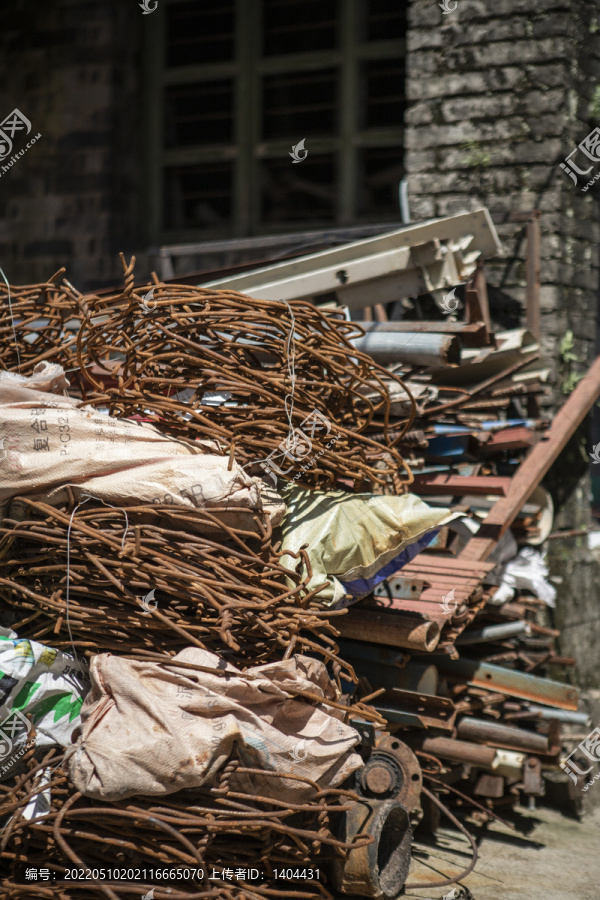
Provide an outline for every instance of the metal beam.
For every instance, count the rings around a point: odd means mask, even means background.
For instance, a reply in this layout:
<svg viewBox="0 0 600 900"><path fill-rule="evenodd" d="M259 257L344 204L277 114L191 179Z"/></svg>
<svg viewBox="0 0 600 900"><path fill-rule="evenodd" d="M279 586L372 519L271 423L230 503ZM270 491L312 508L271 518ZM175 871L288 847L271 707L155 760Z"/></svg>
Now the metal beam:
<svg viewBox="0 0 600 900"><path fill-rule="evenodd" d="M555 461L587 414L600 394L600 355L552 421L551 426L540 441L531 451L512 478L508 493L493 506L478 532L468 543L459 555L460 560L484 560L488 558L500 538L511 525L530 496Z"/></svg>
<svg viewBox="0 0 600 900"><path fill-rule="evenodd" d="M455 496L472 495L482 495L487 496L491 495L506 496L512 480L508 477L484 476L466 476L429 473L416 473L414 482L411 489L415 493L422 495L451 495Z"/></svg>
<svg viewBox="0 0 600 900"><path fill-rule="evenodd" d="M340 300L355 308L369 306L376 302L386 302L387 294L392 291L394 300L399 298L398 290L405 296L413 296L417 293L442 288L466 279L473 271L477 258L497 255L500 249L498 237L487 210L482 209L406 227L387 234L256 270L239 276L209 282L204 286L237 290L257 298L286 300L308 298L332 291L338 293ZM379 284L379 296L367 295L363 286L367 281L373 290L381 278L388 282ZM356 289L362 284L359 297L355 296Z"/></svg>
<svg viewBox="0 0 600 900"><path fill-rule="evenodd" d="M577 710L578 705L579 691L573 686L499 666L466 659L452 660L445 656L436 655L427 657L427 661L437 666L439 670L454 679L482 688L568 710Z"/></svg>
<svg viewBox="0 0 600 900"><path fill-rule="evenodd" d="M541 276L540 269L541 244L540 227L541 210L534 210L527 224L527 240L526 263L527 284L526 293L526 322L528 330L538 339L540 338L540 280Z"/></svg>

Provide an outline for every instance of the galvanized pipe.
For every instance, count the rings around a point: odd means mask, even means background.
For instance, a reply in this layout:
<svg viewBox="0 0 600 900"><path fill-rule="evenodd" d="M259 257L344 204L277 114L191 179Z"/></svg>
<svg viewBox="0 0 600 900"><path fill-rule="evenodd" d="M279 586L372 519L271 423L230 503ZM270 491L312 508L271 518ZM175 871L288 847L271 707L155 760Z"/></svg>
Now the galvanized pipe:
<svg viewBox="0 0 600 900"><path fill-rule="evenodd" d="M368 331L363 337L353 338L351 342L356 349L371 356L376 362L382 365L398 362L407 362L415 365L438 366L454 366L460 363L460 339L455 335L412 332L395 333L381 330L380 325L387 327L390 323L361 323L362 327L367 326Z"/></svg>
<svg viewBox="0 0 600 900"><path fill-rule="evenodd" d="M586 726L591 724L591 718L588 713L562 710L541 706L534 704L530 704L528 710L543 720L548 720L555 719L562 722Z"/></svg>
<svg viewBox="0 0 600 900"><path fill-rule="evenodd" d="M531 635L531 628L528 622L519 621L487 626L483 628L470 630L465 632L456 639L455 644L469 645L501 640L507 638L516 637L523 634Z"/></svg>

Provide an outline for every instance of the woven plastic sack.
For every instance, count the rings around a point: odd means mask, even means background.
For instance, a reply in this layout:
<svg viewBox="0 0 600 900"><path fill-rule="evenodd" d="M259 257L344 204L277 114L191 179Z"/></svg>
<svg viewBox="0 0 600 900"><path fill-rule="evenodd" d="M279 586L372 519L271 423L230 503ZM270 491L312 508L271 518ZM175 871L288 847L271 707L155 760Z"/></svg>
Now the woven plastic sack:
<svg viewBox="0 0 600 900"><path fill-rule="evenodd" d="M47 391L67 385L61 366L54 365L27 378L0 372L0 457L3 473L0 482L0 512L12 497L25 494L54 505L90 496L111 505L166 504L182 507L209 508L229 527L255 531L253 512L264 512L270 517L272 527L280 524L285 508L280 497L259 478L251 477L236 463L217 453L218 446L212 441L185 441L164 436L151 425L112 417L86 406L77 407L75 399Z"/></svg>
<svg viewBox="0 0 600 900"><path fill-rule="evenodd" d="M436 536L438 529L458 516L447 508L430 506L410 492L399 496L310 491L294 486L284 493L287 509L282 526L282 550L296 552L306 544L313 572L309 587L314 588L321 584L327 584L317 595L318 600L330 608L345 604L349 595L357 600L369 593L385 577L405 565ZM282 565L293 566L293 558L283 556Z"/></svg>
<svg viewBox="0 0 600 900"><path fill-rule="evenodd" d="M0 628L0 781L10 778L18 769L33 725L35 729L35 747L45 747L53 745L66 746L70 744L73 731L81 725L79 715L83 699L89 688L89 678L86 666L60 651L33 641L18 638L15 633L5 628Z"/></svg>
<svg viewBox="0 0 600 900"><path fill-rule="evenodd" d="M317 706L287 694L288 689L301 689L331 700L337 695L323 662L300 655L281 662L250 668L244 674L215 654L196 648L187 648L166 665L134 661L106 654L93 657L90 669L92 689L82 710L82 731L76 745L68 750L70 776L77 789L91 797L112 801L138 794L156 796L211 784L235 747L244 767L266 769L274 775L231 775L230 788L292 802L312 794L315 790L304 781L281 776L290 773L326 786L337 786L364 763L352 748L360 741L357 731L343 722L343 712L325 705ZM213 672L178 668L178 662L201 666Z"/></svg>

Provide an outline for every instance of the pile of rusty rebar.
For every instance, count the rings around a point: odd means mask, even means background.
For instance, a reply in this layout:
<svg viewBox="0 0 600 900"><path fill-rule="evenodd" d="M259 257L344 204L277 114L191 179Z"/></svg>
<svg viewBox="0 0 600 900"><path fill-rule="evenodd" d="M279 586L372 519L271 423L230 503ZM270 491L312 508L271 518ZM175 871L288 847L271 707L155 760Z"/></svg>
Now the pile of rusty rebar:
<svg viewBox="0 0 600 900"><path fill-rule="evenodd" d="M56 284L65 270L61 269L46 282L36 285L12 286L0 279L0 370L12 371L24 375L31 374L36 365L44 360L61 364L66 369L70 369L75 360L75 349L76 339L73 333L64 328L68 321L79 318L78 308L73 299L71 286L67 284L63 287Z"/></svg>
<svg viewBox="0 0 600 900"><path fill-rule="evenodd" d="M89 655L106 652L139 657L149 653L173 654L190 645L232 655L237 666L259 665L282 657L284 653L313 651L336 662L332 622L305 586L310 571L306 552L299 552L295 572L284 567L271 543L268 517L253 516L261 537L225 526L208 510L183 510L167 506L109 507L92 500L58 509L24 496L11 504L17 518L4 517L0 525L0 593L5 609L15 611L13 627L20 636ZM211 536L200 533L208 526Z"/></svg>
<svg viewBox="0 0 600 900"><path fill-rule="evenodd" d="M122 295L84 298L67 282L60 290L53 283L10 291L10 305L2 306L2 326L7 333L0 368L28 375L43 358L73 367L73 338L64 325L78 311L82 321L78 345L83 399L120 416L139 415L169 435L217 439L222 451L254 473L269 455L268 472L291 468L301 484L324 487L340 480L349 490L401 491L403 461L387 432L389 393L372 362L347 343L353 327L304 303L264 303L235 293L203 291L184 286L156 285L144 309L148 289L134 292L130 265ZM8 623L19 635L85 658L104 652L160 663L190 645L212 650L242 669L304 652L325 660L337 686L335 701L293 689L305 702L329 705L381 727L384 719L363 701L344 704L341 679L357 682L352 667L338 656L334 613L322 609L306 586L311 574L307 553L300 551L291 569L282 566L267 515L255 514L253 531L228 528L212 511L155 505L113 507L91 498L53 506L27 496L13 498L0 524L0 597ZM172 896L230 898L278 896L272 867L319 866L350 851L338 833L340 814L355 795L348 791L317 787L307 803L297 804L231 791L228 778L242 765L234 752L211 789L103 804L78 795L61 767L62 753L53 750L42 759L32 744L18 774L0 786L1 859L9 874L0 891L1 898L56 897L64 900L137 897L153 883L110 887L92 879L85 883L22 884L24 863L59 871L72 867L97 868L108 859L125 867L193 865L207 870L234 863L256 867L266 874L262 885L203 879L173 886ZM323 872L318 880L284 887L287 894L310 898L334 896ZM50 789L50 810L31 818L22 813L33 798ZM380 416L379 442L364 433ZM206 395L231 396L225 403L206 402ZM365 399L363 388L367 382L379 395ZM359 834L352 847L372 840ZM262 777L283 777L257 769Z"/></svg>
<svg viewBox="0 0 600 900"><path fill-rule="evenodd" d="M177 866L183 873L177 881L166 879L169 897L186 898L210 897L220 900L282 896L272 880L274 868L300 868L320 869L320 878L293 886L285 882L286 895L299 898L333 898L333 893L323 884L323 862L343 858L350 848L368 844L370 839L361 835L350 845L337 837L337 819L356 797L351 791L315 788L311 802L293 804L232 790L229 783L233 773L265 776L264 770L246 769L234 758L220 771L218 781L212 788L176 793L163 798L138 797L110 804L87 799L73 789L61 765L62 755L52 749L37 764L30 752L28 772L16 778L12 788L0 785L0 810L12 813L0 839L0 846L6 877L0 889L3 900L51 897L61 900L84 897L118 900L141 896L164 879L149 874ZM37 867L49 869L55 880L24 885L23 873L34 860ZM45 791L51 793L50 809L41 816L24 817L23 810ZM248 882L235 876L235 870L254 869L265 875L265 882ZM105 878L73 881L72 870L105 872ZM107 872L116 870L132 873L130 878L108 879ZM299 775L285 774L285 778L311 783Z"/></svg>
<svg viewBox="0 0 600 900"><path fill-rule="evenodd" d="M261 468L316 489L346 483L350 489L397 492L413 479L396 445L414 417L414 402L400 378L391 376L412 411L404 421L396 424L394 441L388 431L390 396L383 378L391 375L353 347L348 338L362 333L352 323L321 311L308 302L261 301L233 291L216 291L189 286L157 283L133 289L133 261L126 267L125 288L119 296L83 297L72 291L71 302L79 304L83 320L77 350L85 399L119 417L142 416L170 435L217 439L222 449L251 472L261 473Z"/></svg>
<svg viewBox="0 0 600 900"><path fill-rule="evenodd" d="M353 670L338 657L332 624L305 587L308 559L300 552L295 572L283 567L270 540L268 525L257 517L262 533L244 534L225 527L207 510L174 510L171 506L112 508L93 502L57 509L22 496L17 502L18 518L2 520L0 546L3 565L0 593L5 608L19 618L11 623L21 637L35 639L88 657L102 651L160 663L186 646L199 646L218 652L241 668L306 651L332 664L339 700L324 699L301 689L289 691L307 702L323 703L381 725L381 717L363 703L342 705L339 675L355 680ZM331 853L344 854L350 848L336 837L336 817L353 795L348 791L315 789L310 800L300 805L229 790L228 779L241 766L235 752L221 773L219 783L207 790L173 795L160 800L144 798L104 805L78 795L61 768L56 752L41 761L31 749L26 761L27 770L0 787L0 818L5 824L1 854L11 873L1 898L55 896L69 900L79 896L125 898L133 894L131 885L112 887L92 879L84 887L54 882L51 896L42 883L25 888L11 879L22 877L24 861L59 872L72 867L107 869L106 857L123 868L186 866L203 868L250 864L266 874L266 883L259 887L204 879L177 884L175 897L264 897L275 892L270 876L273 866L319 866ZM32 797L48 789L39 772L51 766L51 811L33 822L20 814ZM321 883L304 884L298 897L333 896ZM274 773L255 770L254 774L278 778ZM210 538L200 531L210 525Z"/></svg>

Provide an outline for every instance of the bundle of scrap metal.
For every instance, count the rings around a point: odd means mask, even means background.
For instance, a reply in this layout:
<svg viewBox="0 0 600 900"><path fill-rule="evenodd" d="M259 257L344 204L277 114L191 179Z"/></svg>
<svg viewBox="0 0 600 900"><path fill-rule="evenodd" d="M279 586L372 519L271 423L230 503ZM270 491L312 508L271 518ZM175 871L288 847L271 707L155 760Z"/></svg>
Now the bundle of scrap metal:
<svg viewBox="0 0 600 900"><path fill-rule="evenodd" d="M106 898L122 900L145 893L145 886L162 881L161 872L180 870L176 881L167 879L164 896L181 898L206 897L222 900L238 897L259 900L273 895L274 871L308 871L296 891L286 880L286 895L301 898L333 898L323 882L323 864L343 859L351 848L358 849L372 842L367 834L348 842L338 836L337 820L358 799L352 791L317 788L311 802L290 804L229 788L233 773L254 774L254 770L241 767L239 761L231 760L219 773L217 783L208 790L181 791L162 798L138 797L110 804L88 799L71 787L59 753L53 749L37 764L30 751L30 770L10 786L0 785L0 811L11 814L0 841L0 850L4 868L0 896L5 900L28 900L32 898ZM53 874L53 879L27 884L21 876L32 865ZM308 780L286 773L285 779ZM270 773L274 782L282 776Z"/></svg>
<svg viewBox="0 0 600 900"><path fill-rule="evenodd" d="M379 693L371 702L386 719L399 747L410 746L418 757L429 792L423 791L414 816L430 829L436 829L440 812L433 798L442 794L486 819L524 794L533 802L557 778L574 808L581 802L573 769L562 772L561 722L585 725L589 717L578 710L578 690L551 677L575 661L558 655L553 645L559 631L550 627L544 611L554 597L539 553L552 527L552 501L540 482L600 394L600 360L595 363L551 424L539 412L550 370L540 360L537 338L523 328L493 335L481 260L498 252L497 234L485 210L433 222L416 224L386 235L208 283L208 287L239 290L256 297L312 298L316 304L335 295L364 333L353 339L354 346L387 370L391 400L389 432L415 475L410 490L432 505L450 506L463 517L441 530L434 543L385 579L336 623L342 635L340 650L359 676L358 696ZM389 752L373 752L360 776L373 798L397 797L403 774ZM392 376L400 376L416 401L417 413L410 430L395 432L395 421L407 416L406 399L394 386ZM528 284L528 322L537 333L536 285ZM455 261L459 240L477 252ZM455 314L462 302L467 310L464 322ZM371 385L362 391L370 399Z"/></svg>
<svg viewBox="0 0 600 900"><path fill-rule="evenodd" d="M424 497L431 506L448 506L463 515L456 524L445 527L428 549L385 580L371 597L352 609L341 625L343 635L351 638L361 634L373 642L403 646L402 639L390 640L389 613L411 618L420 625L423 637L420 650L441 650L455 656L454 642L498 589L499 565L517 555L518 544L540 547L552 529L553 511L551 497L539 484L593 404L599 385L598 363L594 365L551 424L536 409L533 417L517 418L521 407L516 405L514 418L493 419L485 406L494 387L502 383L512 403L525 399L532 402L540 385L537 345L521 333L506 337L507 350L500 339L498 350L488 350L463 368L440 371L421 370L421 385L437 377L436 394L417 395L418 414L413 429L399 443L415 475L411 491ZM458 372L462 378L459 397L439 403L443 380L458 383ZM465 411L474 396L481 398L478 412ZM511 379L518 370L517 397L511 395ZM406 379L414 387L414 373Z"/></svg>
<svg viewBox="0 0 600 900"><path fill-rule="evenodd" d="M45 360L61 364L67 370L71 368L75 359L76 336L66 326L79 318L78 306L73 302L67 282L63 287L57 284L66 270L62 268L46 282L36 285L12 286L0 279L0 370L12 371L24 375L29 375L38 363Z"/></svg>
<svg viewBox="0 0 600 900"><path fill-rule="evenodd" d="M159 652L171 655L190 645L232 655L238 665L255 665L281 658L284 653L312 651L335 660L334 627L305 585L308 575L304 551L297 555L296 571L283 567L271 543L268 518L254 517L263 545L262 550L254 533L230 529L205 509L175 510L170 506L148 505L119 509L92 502L56 508L24 496L11 504L17 518L4 517L0 524L0 551L3 567L0 587L6 622L22 637L52 643L68 652L71 647L88 656L105 651L138 658ZM199 532L208 525L212 531L210 538Z"/></svg>
<svg viewBox="0 0 600 900"><path fill-rule="evenodd" d="M225 529L205 511L164 507L108 508L92 502L55 507L20 497L21 512L0 524L2 558L7 565L0 589L12 612L10 623L21 634L91 655L105 651L156 662L187 646L210 647L241 668L305 651L329 663L346 719L360 734L363 765L343 791L318 792L306 808L227 790L227 777L240 760L231 758L217 785L206 791L157 801L142 797L104 805L74 793L56 755L45 761L28 757L25 772L0 790L5 826L3 857L16 866L25 863L28 843L48 865L92 864L108 840L120 863L140 866L158 849L162 863L220 865L231 851L268 872L266 885L202 884L203 896L270 896L279 889L268 876L276 862L290 867L323 861L327 876L285 889L302 897L332 896L329 885L346 894L394 898L402 891L410 861L411 824L436 829L443 793L489 817L521 791L533 798L543 793L545 772L557 771L560 754L559 718L577 714L577 690L546 678L548 665L561 662L551 647L556 633L537 616L536 591L501 599L509 528L538 543L547 533L548 503L533 492L600 392L600 364L596 362L547 431L533 403L543 389L535 342L522 332L493 337L483 310L479 256L493 255L498 245L487 211L478 211L332 251L239 278L234 282L199 288L157 283L134 289L133 261L125 267L125 289L116 294L85 298L66 283L66 301L80 311L78 384L84 400L115 415L148 420L168 435L218 439L222 451L253 473L271 474L313 488L398 493L407 487L463 514L457 526L443 527L430 550L421 553L349 610L324 610L306 585L310 574L307 555L298 553L294 573L283 567L267 523L253 535ZM469 322L354 324L310 304L309 299L333 290L354 310L449 286L472 276L480 283L466 292ZM53 780L50 811L32 819L31 797L42 797L46 769ZM408 887L442 887L469 872L477 854L470 836L474 857L467 870L432 884L417 867ZM86 896L125 898L137 887L112 889L97 882L86 887ZM42 884L24 889L10 882L7 897L53 897ZM129 841L110 837L116 821L136 830ZM193 525L211 523L210 538ZM59 887L65 900L76 897L69 887Z"/></svg>
<svg viewBox="0 0 600 900"><path fill-rule="evenodd" d="M78 356L86 401L122 417L140 415L169 435L215 439L249 471L266 471L312 487L331 487L341 480L348 480L355 490L399 491L412 477L389 434L389 394L381 376L386 373L367 355L356 351L349 339L361 332L342 318L326 315L307 302L259 301L233 291L212 291L184 285L149 284L134 290L132 261L125 267L125 289L114 297L78 297L84 319L78 335ZM401 436L413 420L414 402L398 376L390 377L407 404L407 413L396 427ZM119 379L116 387L108 385L109 376ZM363 391L367 383L372 388L368 398Z"/></svg>
<svg viewBox="0 0 600 900"><path fill-rule="evenodd" d="M211 649L241 669L305 652L326 662L337 689L337 701L291 687L290 695L335 709L347 721L355 718L381 730L385 720L362 698L348 703L342 696L343 683L357 681L351 667L338 655L332 613L322 608L306 585L311 573L306 553L293 554L294 568L283 567L267 516L255 515L253 532L224 526L220 510L179 508L154 504L113 506L88 497L50 505L39 496L11 496L0 523L2 625L14 629L20 640L35 640L82 658L107 653L159 664L187 646ZM350 852L372 845L376 834L402 835L402 853L389 862L387 878L403 883L410 858L410 826L404 806L373 804L354 790L324 789L297 774L258 769L246 774L283 779L280 800L229 789L230 774L243 771L235 751L210 789L153 800L149 798L102 804L76 792L56 751L41 759L33 728L17 773L0 779L1 859L7 877L0 892L1 898L58 896L67 900L80 896L126 898L138 887L107 885L93 875L83 887L59 876L71 868L106 868L106 852L126 870L146 864L200 868L206 874L179 882L177 896L214 895L218 897L265 897L277 890L272 869L283 868L287 892L303 897L332 897L332 871L337 867L342 885ZM364 399L361 389L378 371L346 342L347 325L316 313L307 305L258 304L243 297L157 286L157 308L148 315L128 287L112 311L112 325L122 337L124 321L139 333L144 355L128 355L132 341L125 339L120 388L90 394L90 369L81 378L88 401L149 419L168 434L218 437L232 459L254 462L275 451L301 470L299 440L308 440L319 459L304 480L327 485L342 475L354 484L396 492L410 474L382 426L384 446L363 434L377 412L386 416L390 398L382 382L376 403ZM79 355L84 367L102 345L98 363L110 375L121 341L92 313L84 300ZM17 333L14 356L3 360L10 372L32 371L47 353L48 328L60 328L42 295L31 323L41 354L22 357L18 320L12 320ZM266 883L206 880L211 867L223 868L231 859L264 872ZM59 873L52 887L22 883L27 864ZM308 783L312 797L302 804L286 802L284 789L290 778ZM237 405L222 408L206 402L205 391L234 393ZM190 399L170 398L172 380L178 389L201 383ZM315 878L293 883L298 866L315 868ZM325 449L330 422L336 424L336 449ZM354 814L340 837L340 816L354 809ZM304 421L316 413L322 420L311 431ZM65 288L69 304L80 297L68 283ZM109 306L97 297L98 315ZM218 353L204 345L214 342L222 345ZM129 837L113 837L120 826ZM191 354L184 341L198 342ZM36 291L23 290L28 303ZM152 878L157 885L170 876Z"/></svg>
<svg viewBox="0 0 600 900"><path fill-rule="evenodd" d="M576 661L557 654L554 643L560 632L549 626L547 609L553 607L555 592L540 550L552 529L552 502L539 484L600 394L600 362L598 358L550 424L536 420L495 423L478 420L477 427L460 425L438 406L442 427L428 425L426 405L415 425L421 428L423 462L411 490L463 513L463 518L439 534L435 542L404 567L381 582L372 595L351 608L346 618L339 620L341 653L359 675L359 692L383 691L373 702L394 735L412 748L419 759L427 785L459 807L476 807L475 817L489 818L526 795L532 804L549 789L576 812L581 809L581 788L590 765L565 766L565 735L560 731L563 722L582 727L590 722L587 714L578 710L579 690L551 678ZM438 810L425 795L422 799L423 825L434 831L440 819ZM405 641L409 621L415 634L424 635L420 648ZM454 413L468 402L466 395L453 403ZM501 436L501 441L485 440L488 434ZM481 442L469 443L483 431Z"/></svg>
<svg viewBox="0 0 600 900"><path fill-rule="evenodd" d="M414 429L401 444L416 476L411 489L433 505L449 506L463 516L442 531L433 543L410 562L384 580L369 597L354 605L340 622L342 656L354 665L362 691L382 693L372 701L394 735L413 749L419 759L426 785L457 807L470 808L483 820L515 805L523 794L533 803L549 789L576 813L581 807L581 789L590 762L577 767L566 765L563 723L585 726L590 718L578 710L579 690L551 678L576 661L557 654L554 644L560 633L548 624L547 608L554 606L554 591L540 551L553 527L552 500L540 483L600 394L600 359L596 361L550 424L535 414L519 418L518 399L532 399L541 389L532 340L526 340L525 360L503 359L501 339L498 351L487 350L471 372L454 369L419 373L421 383L437 390L422 393ZM513 405L514 419L492 419L498 384ZM435 831L439 822L438 809L425 794L421 799L424 826ZM445 373L452 388L462 380L459 396L442 395ZM372 782L385 798L387 781L383 778ZM403 376L414 391L415 375L403 367ZM510 381L517 371L525 373L520 385ZM422 635L421 645L405 638Z"/></svg>
<svg viewBox="0 0 600 900"><path fill-rule="evenodd" d="M22 496L10 507L19 509L18 519L3 518L1 529L3 625L10 623L22 638L38 639L88 658L103 652L157 663L188 646L208 647L242 667L306 651L332 665L334 680L356 678L337 653L332 624L306 587L306 554L299 554L295 571L283 568L271 543L267 520L257 523L259 536L227 528L207 510L178 510L150 506L115 509L96 503L58 509ZM51 897L74 898L80 895L60 874L73 867L106 870L108 852L112 867L121 870L179 866L185 871L202 869L204 876L180 876L177 897L197 896L198 888L215 897L268 896L273 868L323 867L333 853L339 864L352 848L373 842L368 834L345 841L339 838L337 819L359 799L351 790L321 789L296 773L286 773L280 801L228 789L228 779L234 771L276 779L283 776L272 771L243 769L235 752L210 790L110 804L87 799L74 789L55 751L42 758L32 745L21 770L0 787L0 818L4 824L1 856L7 877L0 891L1 898L50 896L43 882L25 887L23 881L28 864L55 872ZM380 725L382 718L366 705L339 703L290 687L289 693ZM86 885L86 897L127 898L131 886L108 886L100 876ZM218 883L230 859L241 869L252 868L265 874L266 884L246 883L250 876ZM311 799L301 804L285 802L285 786L293 778L315 787ZM313 884L304 882L299 897L333 896L316 872ZM141 877L147 889L162 877ZM210 539L198 532L210 525ZM121 828L127 839L114 837Z"/></svg>

